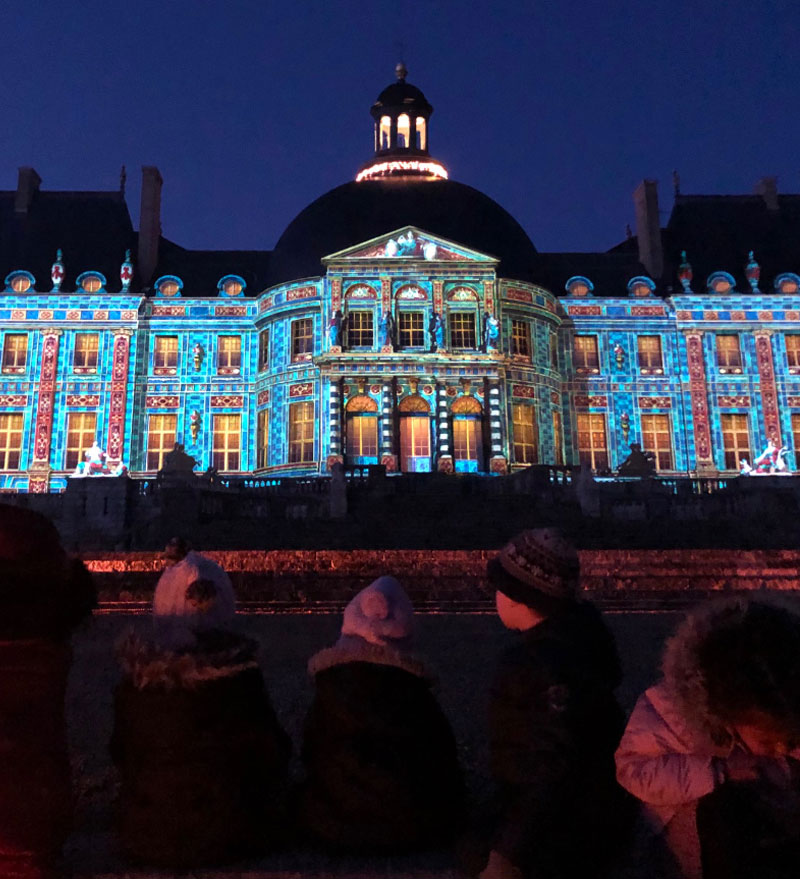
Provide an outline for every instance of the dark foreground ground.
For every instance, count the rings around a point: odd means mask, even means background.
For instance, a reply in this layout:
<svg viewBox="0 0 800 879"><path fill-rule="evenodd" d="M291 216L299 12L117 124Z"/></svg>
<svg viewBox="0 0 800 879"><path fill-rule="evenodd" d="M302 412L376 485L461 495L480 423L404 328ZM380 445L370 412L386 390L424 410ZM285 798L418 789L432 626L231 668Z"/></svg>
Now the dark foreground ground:
<svg viewBox="0 0 800 879"><path fill-rule="evenodd" d="M119 672L113 655L115 642L130 627L145 631L151 624L150 617L116 614L96 617L74 637L74 662L68 695L68 718L78 802L77 831L68 850L77 877L105 877L175 875L130 870L115 853L110 825L116 778L107 753L112 721L112 692ZM438 696L456 734L472 792L479 800L488 790L484 724L486 696L496 654L511 636L494 615L434 614L417 616L417 649L438 675ZM341 615L241 615L238 625L261 643L263 668L278 715L298 751L303 719L313 691L305 670L308 657L334 641L338 635ZM337 862L304 853L284 853L258 863L221 870L189 874L223 877L299 877L450 876L447 859L354 863ZM607 614L607 620L616 635L625 675L618 696L628 712L639 693L656 679L662 642L681 617L675 613L623 613Z"/></svg>

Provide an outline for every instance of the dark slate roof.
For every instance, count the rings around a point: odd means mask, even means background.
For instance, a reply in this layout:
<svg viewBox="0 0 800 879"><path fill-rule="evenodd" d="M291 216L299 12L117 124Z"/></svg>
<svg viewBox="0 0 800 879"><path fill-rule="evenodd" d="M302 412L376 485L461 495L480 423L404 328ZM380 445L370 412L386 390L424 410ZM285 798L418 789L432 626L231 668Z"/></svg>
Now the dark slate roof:
<svg viewBox="0 0 800 879"><path fill-rule="evenodd" d="M270 269L271 283L275 284L299 278L321 275L321 258L408 225L500 259L499 276L536 282L534 267L536 250L528 235L514 218L492 199L472 187L451 180L406 178L346 183L330 191L310 204L290 223L275 246Z"/></svg>
<svg viewBox="0 0 800 879"><path fill-rule="evenodd" d="M159 260L153 277L153 281L164 275L176 275L184 282L183 295L193 297L218 296L217 283L224 275L233 274L243 277L247 285L245 291L245 296L255 296L267 287L271 251L231 250L188 250L162 237L159 252Z"/></svg>
<svg viewBox="0 0 800 879"><path fill-rule="evenodd" d="M558 296L565 294L565 283L572 276L581 275L587 277L594 285L594 295L601 297L620 297L627 296L627 284L630 279L638 275L648 275L645 269L638 259L638 251L635 247L622 252L588 253L583 252L569 253L539 253L536 258L534 273L534 281Z"/></svg>
<svg viewBox="0 0 800 879"><path fill-rule="evenodd" d="M400 81L390 85L380 93L373 107L397 107L401 106L414 107L429 111L433 109L420 89L404 81Z"/></svg>
<svg viewBox="0 0 800 879"><path fill-rule="evenodd" d="M87 192L39 191L34 194L27 212L15 212L15 191L0 191L0 282L13 270L27 270L35 276L37 289L44 292L51 289L50 270L58 248L62 249L66 275L62 289L74 290L76 277L84 271L95 270L105 275L110 291L120 290L119 269L128 248L136 258L137 241L123 193L117 191Z"/></svg>
<svg viewBox="0 0 800 879"><path fill-rule="evenodd" d="M769 210L763 195L722 196L718 195L678 195L666 227L662 231L665 265L663 283L681 289L677 274L681 251L685 249L694 274L693 289L699 293L705 292L705 281L713 271L726 271L736 279L738 291L749 291L744 269L748 261L748 251L753 250L762 270L760 287L763 292L772 292L774 278L784 272L800 273L800 195L777 195L777 210Z"/></svg>

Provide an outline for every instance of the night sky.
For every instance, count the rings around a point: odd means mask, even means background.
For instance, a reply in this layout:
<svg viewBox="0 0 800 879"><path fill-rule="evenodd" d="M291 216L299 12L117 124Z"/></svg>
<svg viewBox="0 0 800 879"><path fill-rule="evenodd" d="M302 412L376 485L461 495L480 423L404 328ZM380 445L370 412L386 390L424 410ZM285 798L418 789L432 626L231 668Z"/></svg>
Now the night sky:
<svg viewBox="0 0 800 879"><path fill-rule="evenodd" d="M540 250L605 250L624 238L626 223L634 224L631 191L642 177L658 178L664 220L672 204L672 169L679 170L683 193L749 193L759 176L778 175L780 192L800 192L798 79L800 7L795 0L677 0L454 3L410 0L363 2L146 0L8 1L0 6L3 64L0 76L0 189L15 189L18 165L33 165L42 177L44 189L112 189L118 186L120 165L128 165L128 203L138 228L140 166L157 164L164 178L162 221L164 236L188 248L270 249L291 219L316 196L350 179L372 152L371 102L394 78L394 65L402 55L409 69L408 81L422 89L435 109L431 124L431 152L449 167L451 178L472 185L495 199L518 219Z"/></svg>

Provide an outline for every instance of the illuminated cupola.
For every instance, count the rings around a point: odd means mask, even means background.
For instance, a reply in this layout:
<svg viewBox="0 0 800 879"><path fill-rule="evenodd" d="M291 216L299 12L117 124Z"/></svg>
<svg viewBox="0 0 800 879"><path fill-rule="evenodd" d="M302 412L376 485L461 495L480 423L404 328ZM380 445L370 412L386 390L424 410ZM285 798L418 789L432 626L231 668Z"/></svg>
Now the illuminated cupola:
<svg viewBox="0 0 800 879"><path fill-rule="evenodd" d="M433 109L420 89L406 82L407 71L404 64L399 63L396 68L397 81L382 91L370 111L374 121L374 158L360 169L356 181L380 179L418 177L447 179L448 173L441 163L430 157L428 146L429 122Z"/></svg>

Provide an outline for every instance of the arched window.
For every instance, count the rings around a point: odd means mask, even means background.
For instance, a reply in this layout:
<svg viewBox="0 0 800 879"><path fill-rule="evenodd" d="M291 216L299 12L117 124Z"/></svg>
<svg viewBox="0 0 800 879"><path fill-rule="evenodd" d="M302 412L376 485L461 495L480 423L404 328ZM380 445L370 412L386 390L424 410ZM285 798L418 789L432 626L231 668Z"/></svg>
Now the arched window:
<svg viewBox="0 0 800 879"><path fill-rule="evenodd" d="M390 148L391 126L391 118L388 116L382 116L380 122L380 150L387 150Z"/></svg>
<svg viewBox="0 0 800 879"><path fill-rule="evenodd" d="M416 117L416 133L415 144L418 149L423 150L427 150L426 141L426 128L425 119L422 117Z"/></svg>
<svg viewBox="0 0 800 879"><path fill-rule="evenodd" d="M401 114L397 120L397 148L407 148L410 144L410 117L406 114Z"/></svg>
<svg viewBox="0 0 800 879"><path fill-rule="evenodd" d="M400 416L400 467L403 472L431 472L431 430L430 407L420 394L413 394L401 399L398 408Z"/></svg>
<svg viewBox="0 0 800 879"><path fill-rule="evenodd" d="M482 420L482 408L478 400L471 396L462 396L455 401L450 409L453 419L453 454L456 472L478 472L484 469L483 464L484 458Z"/></svg>
<svg viewBox="0 0 800 879"><path fill-rule="evenodd" d="M350 463L361 464L378 463L378 406L375 400L367 394L358 394L350 399L346 405L346 453Z"/></svg>

